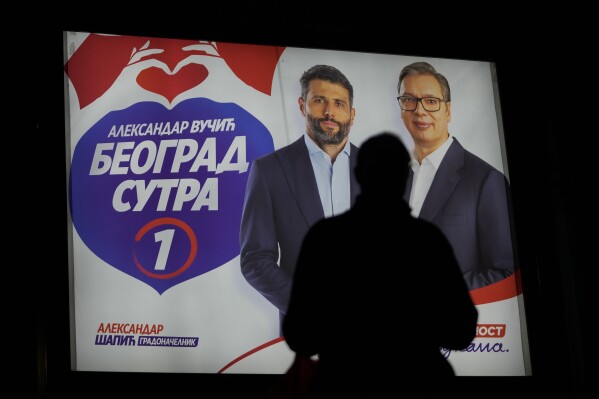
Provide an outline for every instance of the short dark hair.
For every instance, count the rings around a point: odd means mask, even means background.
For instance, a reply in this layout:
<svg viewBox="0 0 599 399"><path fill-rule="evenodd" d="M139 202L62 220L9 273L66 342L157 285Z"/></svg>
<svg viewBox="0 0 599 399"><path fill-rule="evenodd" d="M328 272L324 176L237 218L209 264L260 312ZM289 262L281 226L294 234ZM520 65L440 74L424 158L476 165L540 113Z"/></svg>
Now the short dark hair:
<svg viewBox="0 0 599 399"><path fill-rule="evenodd" d="M314 66L305 71L300 78L301 90L301 96L305 101L309 90L309 83L313 80L324 80L336 84L338 84L348 90L350 106L351 107L353 103L353 87L345 75L335 67L327 65L314 65Z"/></svg>
<svg viewBox="0 0 599 399"><path fill-rule="evenodd" d="M406 76L429 75L433 76L439 83L441 87L443 98L449 102L451 101L451 96L450 87L448 82L446 78L441 73L437 72L435 68L430 64L426 62L416 62L406 66L401 70L397 87L398 94L400 94L401 85L403 81Z"/></svg>

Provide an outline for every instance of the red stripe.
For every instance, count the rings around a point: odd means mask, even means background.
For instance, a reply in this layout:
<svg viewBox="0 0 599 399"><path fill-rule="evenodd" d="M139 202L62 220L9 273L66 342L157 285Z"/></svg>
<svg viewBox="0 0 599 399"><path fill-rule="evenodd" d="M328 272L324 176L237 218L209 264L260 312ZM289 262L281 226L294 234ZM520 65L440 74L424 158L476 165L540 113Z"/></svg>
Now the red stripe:
<svg viewBox="0 0 599 399"><path fill-rule="evenodd" d="M241 360L265 348L273 345L280 342L284 341L284 337L279 337L275 339L274 339L263 344L247 352L236 358L218 371L217 373L221 373L223 372L230 367Z"/></svg>
<svg viewBox="0 0 599 399"><path fill-rule="evenodd" d="M470 294L473 301L476 305L480 305L499 301L514 297L522 293L521 276L519 268L514 274L496 283L477 289L471 290Z"/></svg>

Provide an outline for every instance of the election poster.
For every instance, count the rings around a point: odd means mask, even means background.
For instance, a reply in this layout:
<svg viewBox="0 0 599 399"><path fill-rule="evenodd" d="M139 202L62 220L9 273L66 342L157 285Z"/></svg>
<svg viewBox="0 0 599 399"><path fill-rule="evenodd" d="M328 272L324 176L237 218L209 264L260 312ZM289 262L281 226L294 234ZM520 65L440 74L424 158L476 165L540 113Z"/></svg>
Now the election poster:
<svg viewBox="0 0 599 399"><path fill-rule="evenodd" d="M348 138L356 146L380 131L395 131L409 149L414 146L401 118L396 94L399 72L406 64L426 60L447 78L452 90L450 132L467 149L509 177L494 65L490 62L208 41L187 39L128 36L82 32L64 32L65 132L67 151L71 349L71 369L78 371L271 374L284 374L294 357L280 333L278 310L250 285L240 270L240 227L248 178L253 161L293 142L304 135L305 125L297 103L301 93L299 79L304 71L317 64L333 65L345 74L354 87L355 119ZM470 291L479 312L477 336L467 350L443 352L459 376L518 376L531 374L519 270L498 282Z"/></svg>

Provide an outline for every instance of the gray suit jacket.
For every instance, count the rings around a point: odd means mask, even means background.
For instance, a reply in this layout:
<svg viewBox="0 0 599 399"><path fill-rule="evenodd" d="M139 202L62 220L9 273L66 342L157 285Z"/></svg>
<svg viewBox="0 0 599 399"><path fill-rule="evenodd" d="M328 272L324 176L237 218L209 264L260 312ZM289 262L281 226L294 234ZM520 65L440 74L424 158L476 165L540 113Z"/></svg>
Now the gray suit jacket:
<svg viewBox="0 0 599 399"><path fill-rule="evenodd" d="M253 161L249 174L245 196L240 231L240 258L241 270L246 280L268 300L279 309L281 320L286 312L290 295L293 275L302 241L309 228L317 221L324 218L324 214L309 154L302 135L298 140L272 153ZM352 205L359 192L359 186L354 175L358 147L352 144L350 152L350 188Z"/></svg>
<svg viewBox="0 0 599 399"><path fill-rule="evenodd" d="M470 291L499 281L511 275L515 270L515 261L512 243L511 214L509 195L509 185L504 175L489 164L465 149L454 136L454 140L442 161L423 204L419 217L435 224L441 229L451 243ZM413 174L411 170L404 198L408 202L413 180Z"/></svg>

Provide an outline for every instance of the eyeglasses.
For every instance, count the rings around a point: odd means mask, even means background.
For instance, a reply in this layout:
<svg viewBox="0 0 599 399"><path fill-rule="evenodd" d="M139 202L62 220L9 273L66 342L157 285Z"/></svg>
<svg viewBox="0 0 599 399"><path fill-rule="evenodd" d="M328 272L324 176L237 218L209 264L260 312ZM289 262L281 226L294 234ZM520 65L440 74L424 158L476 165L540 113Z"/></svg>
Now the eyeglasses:
<svg viewBox="0 0 599 399"><path fill-rule="evenodd" d="M415 111L419 102L421 103L424 109L429 112L434 112L439 111L442 102L447 102L447 100L441 98L433 97L422 97L422 98L410 96L398 96L397 99L402 110L407 111Z"/></svg>

